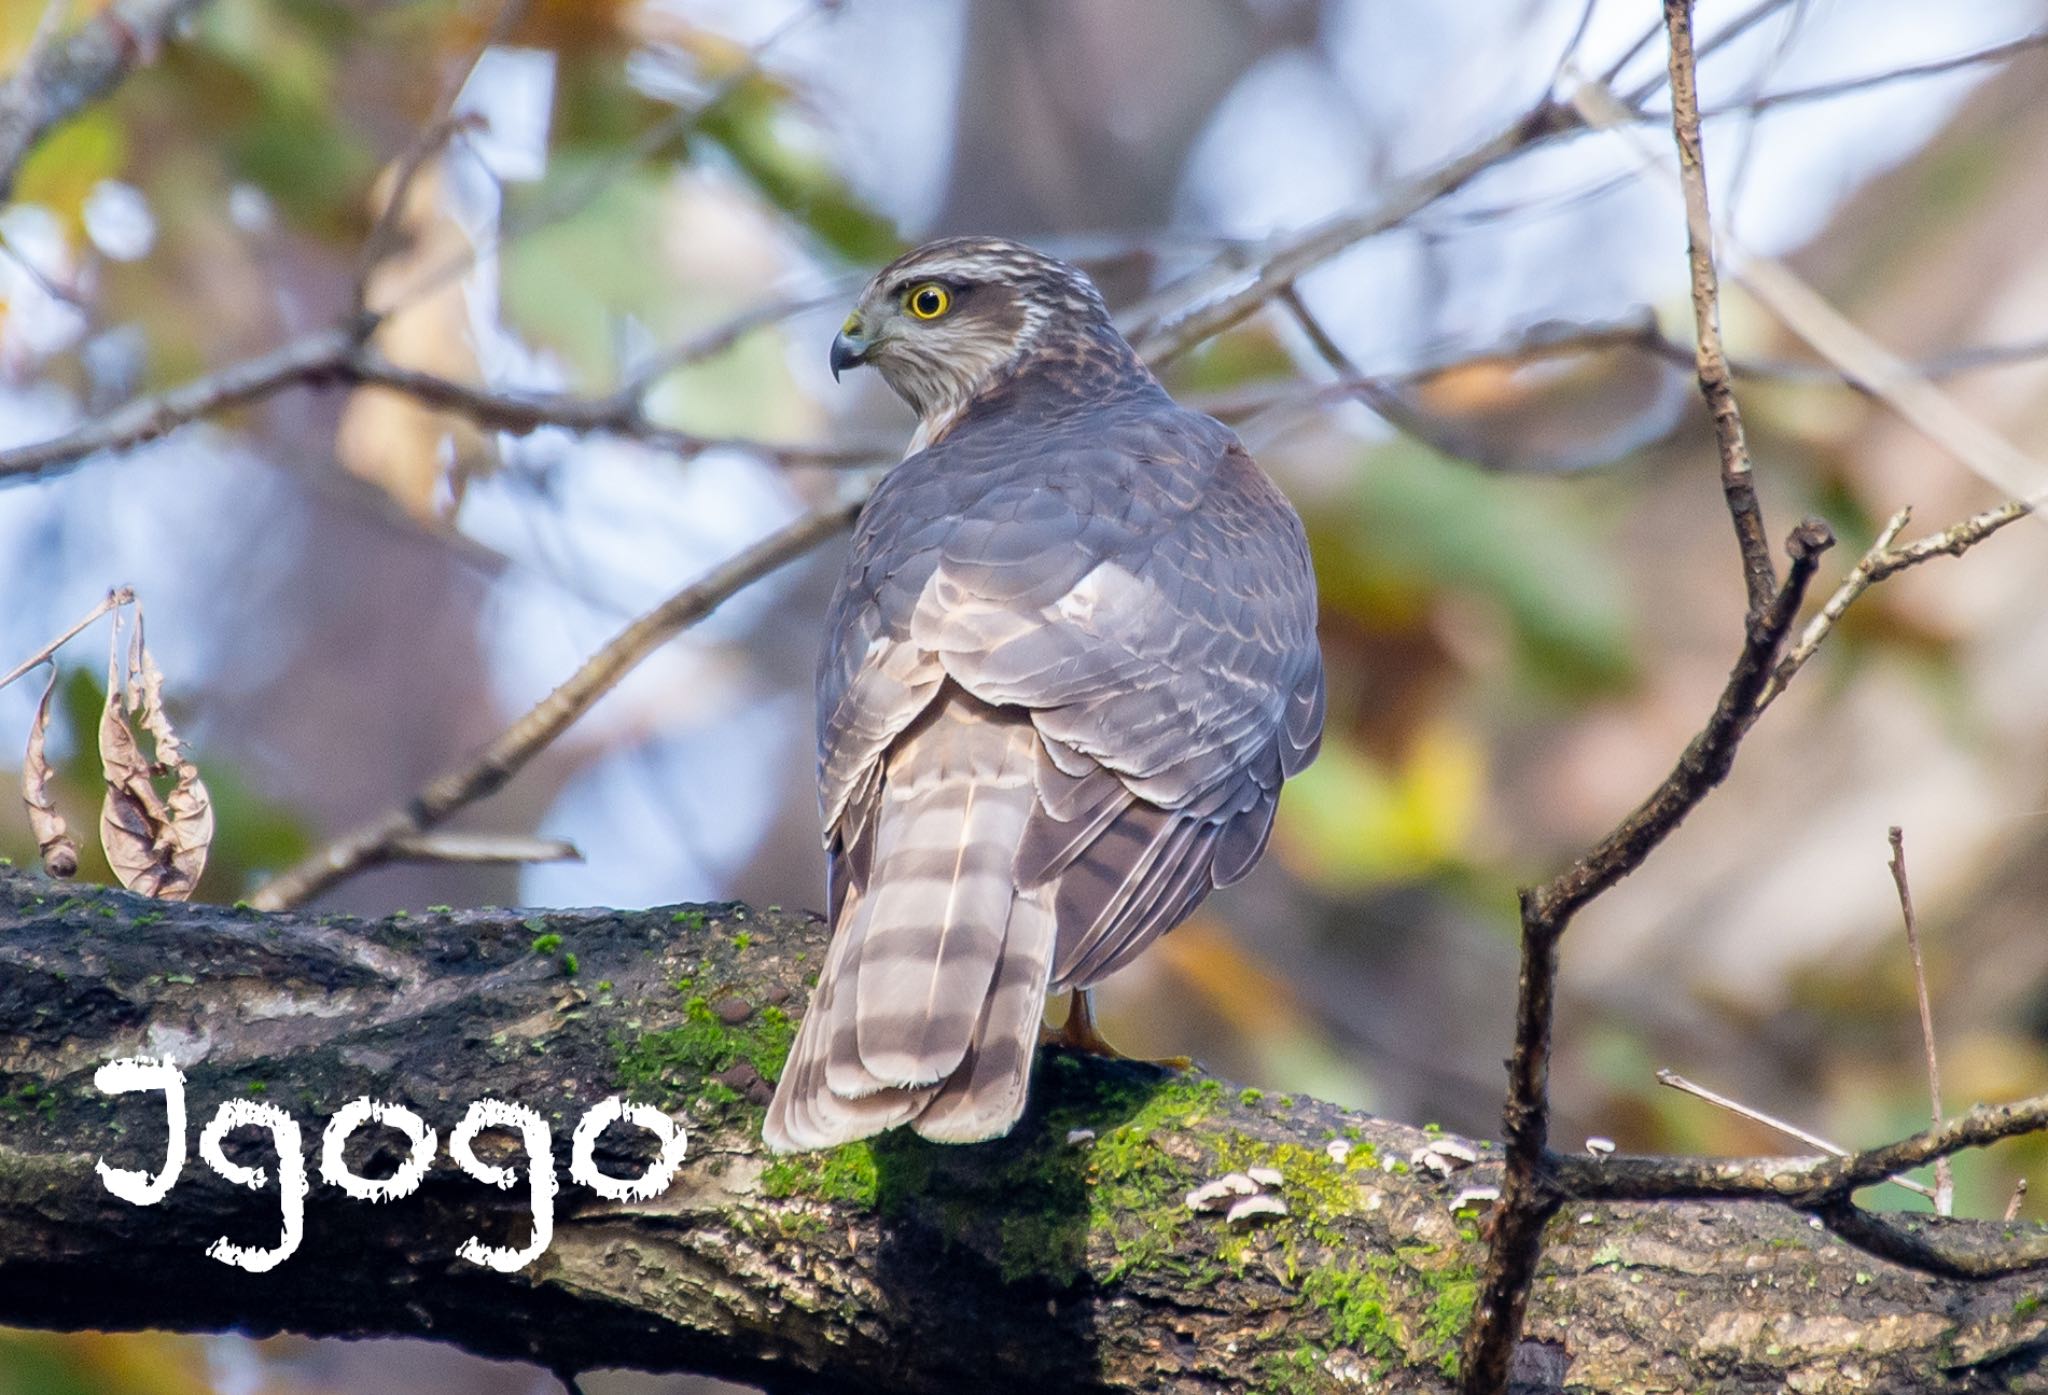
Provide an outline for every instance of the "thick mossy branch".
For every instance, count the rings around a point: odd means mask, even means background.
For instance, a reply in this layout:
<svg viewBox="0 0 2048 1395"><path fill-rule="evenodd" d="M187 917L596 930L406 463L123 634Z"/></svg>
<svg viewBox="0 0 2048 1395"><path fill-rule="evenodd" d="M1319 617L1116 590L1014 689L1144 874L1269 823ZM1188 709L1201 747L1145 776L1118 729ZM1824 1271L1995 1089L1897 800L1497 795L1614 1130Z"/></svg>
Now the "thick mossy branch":
<svg viewBox="0 0 2048 1395"><path fill-rule="evenodd" d="M1482 1218L1457 1198L1498 1178L1486 1146L1467 1168L1425 1131L1150 1066L1050 1054L1041 1062L1032 1110L1012 1139L961 1149L895 1136L825 1154L770 1159L757 1142L761 1110L821 954L816 919L731 905L634 912L431 912L367 921L175 906L0 874L0 1324L429 1336L570 1371L610 1366L697 1370L789 1390L1447 1391L1474 1297ZM2042 1283L1940 1284L1868 1259L1778 1206L1569 1206L1553 1226L1531 1313L1527 1388L1614 1390L1993 1391L2036 1378L2048 1335ZM319 1132L340 1106L362 1095L411 1107L446 1139L471 1102L487 1095L533 1108L552 1125L559 1192L552 1245L529 1268L502 1276L456 1255L465 1239L517 1247L530 1235L528 1188L490 1189L458 1171L444 1147L418 1193L383 1205L351 1200L319 1179ZM223 1100L282 1105L302 1127L313 1181L301 1249L269 1273L247 1274L206 1256L216 1237L266 1247L280 1234L275 1159L262 1133L234 1134L229 1155L271 1169L265 1189L230 1188L198 1160L197 1135ZM660 1106L689 1128L689 1159L668 1190L648 1203L608 1203L568 1177L571 1130L589 1108L613 1093ZM159 1168L165 1147L162 1095L102 1095L92 1075L108 1059L167 1054L185 1068L192 1156L167 1200L140 1208L108 1194L93 1165ZM1230 1172L1252 1178L1287 1211L1243 1218L1187 1206L1188 1192ZM615 1125L598 1142L604 1171L636 1176L653 1152L652 1135ZM348 1161L370 1178L395 1167L400 1136L373 1126L356 1134Z"/></svg>

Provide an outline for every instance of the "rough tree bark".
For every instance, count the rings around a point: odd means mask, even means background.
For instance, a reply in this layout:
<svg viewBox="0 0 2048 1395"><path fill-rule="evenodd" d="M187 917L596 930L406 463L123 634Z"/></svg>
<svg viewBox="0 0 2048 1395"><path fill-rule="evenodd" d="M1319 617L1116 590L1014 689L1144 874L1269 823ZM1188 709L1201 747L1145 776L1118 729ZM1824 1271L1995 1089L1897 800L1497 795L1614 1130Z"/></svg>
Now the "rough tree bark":
<svg viewBox="0 0 2048 1395"><path fill-rule="evenodd" d="M1016 1138L953 1149L897 1137L815 1158L768 1159L756 1138L761 1107L823 943L816 918L728 905L645 911L423 913L370 921L167 905L0 872L0 1324L424 1336L569 1372L610 1366L699 1370L787 1391L1442 1391L1474 1293L1480 1220L1457 1197L1497 1179L1487 1144L1469 1167L1433 1132L1148 1066L1051 1055ZM2048 1334L2041 1277L1974 1286L1934 1281L1866 1257L1776 1205L1569 1206L1553 1225L1530 1316L1521 1388L1614 1391L2001 1391L2040 1388ZM383 1206L350 1200L318 1180L319 1129L341 1104L364 1095L413 1107L445 1138L470 1102L487 1094L533 1107L553 1124L561 1190L552 1247L528 1269L505 1277L455 1256L466 1236L516 1246L528 1237L526 1188L484 1188L440 1156L421 1191ZM166 1053L185 1067L192 1137L225 1098L282 1104L302 1126L314 1179L301 1250L269 1274L249 1275L205 1256L216 1236L265 1247L279 1235L278 1189L232 1189L192 1157L167 1201L137 1208L102 1188L93 1162L156 1169L165 1143L161 1095L102 1096L92 1074L107 1059ZM667 1192L649 1203L606 1203L566 1178L569 1132L584 1110L615 1091L660 1104L690 1128L690 1159ZM1288 1211L1235 1221L1184 1204L1200 1183L1257 1168ZM652 1136L615 1126L598 1154L610 1171L637 1173ZM369 1176L392 1167L398 1135L371 1126L356 1135L351 1162ZM246 1162L274 1163L262 1134L247 1137Z"/></svg>

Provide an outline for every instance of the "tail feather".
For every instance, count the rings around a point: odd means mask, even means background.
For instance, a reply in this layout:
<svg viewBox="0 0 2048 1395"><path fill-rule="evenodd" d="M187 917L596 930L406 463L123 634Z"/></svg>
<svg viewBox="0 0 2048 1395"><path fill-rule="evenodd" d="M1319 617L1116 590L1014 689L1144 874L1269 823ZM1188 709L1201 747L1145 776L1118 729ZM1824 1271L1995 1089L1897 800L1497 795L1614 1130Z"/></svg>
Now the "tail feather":
<svg viewBox="0 0 2048 1395"><path fill-rule="evenodd" d="M1016 850L1035 805L1036 735L1028 720L1000 713L956 692L893 749L882 789L870 896L856 915L861 938L856 1012L859 1059L867 1071L889 1085L916 1086L944 1081L962 1066L996 975L1016 889Z"/></svg>
<svg viewBox="0 0 2048 1395"><path fill-rule="evenodd" d="M823 1148L872 1135L910 1120L923 1109L935 1087L912 1090L874 1088L855 1095L833 1090L827 1082L840 1004L851 999L851 981L842 976L849 960L858 960L859 936L843 933L833 938L810 1007L803 1019L764 1122L764 1138L773 1152L789 1152Z"/></svg>
<svg viewBox="0 0 2048 1395"><path fill-rule="evenodd" d="M831 946L764 1124L764 1138L775 1152L830 1147L907 1123L935 1140L973 1141L1006 1133L1023 1110L1053 956L1055 921L1050 885L1019 890L1015 863L1036 803L1039 743L1027 716L982 705L956 690L942 698L894 747L865 836L873 837L873 861L846 879Z"/></svg>
<svg viewBox="0 0 2048 1395"><path fill-rule="evenodd" d="M911 1123L915 1131L929 1140L955 1143L976 1142L1007 1134L1023 1112L1046 996L1054 942L1055 923L1048 895L1042 890L1019 895L1010 913L1002 959L965 1061Z"/></svg>

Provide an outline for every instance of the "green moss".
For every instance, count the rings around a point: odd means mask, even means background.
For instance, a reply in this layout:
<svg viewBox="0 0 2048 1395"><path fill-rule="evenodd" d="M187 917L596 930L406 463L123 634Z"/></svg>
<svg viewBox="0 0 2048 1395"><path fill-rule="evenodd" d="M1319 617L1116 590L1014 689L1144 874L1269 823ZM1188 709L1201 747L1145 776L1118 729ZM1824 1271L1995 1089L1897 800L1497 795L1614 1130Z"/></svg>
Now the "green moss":
<svg viewBox="0 0 2048 1395"><path fill-rule="evenodd" d="M1439 1349L1438 1367L1447 1379L1457 1379L1459 1358L1464 1336L1471 1323L1479 1292L1479 1284L1476 1267L1463 1264L1454 1273L1443 1276L1425 1311L1423 1325L1423 1339ZM1423 1270L1426 1275L1436 1271Z"/></svg>
<svg viewBox="0 0 2048 1395"><path fill-rule="evenodd" d="M722 1022L702 995L685 1002L683 1022L677 1027L613 1038L616 1081L635 1098L672 1106L686 1089L694 1089L697 1097L714 1096L713 1086L725 1093L712 1099L715 1104L737 1103L739 1094L710 1079L745 1059L765 1081L778 1079L796 1032L793 1023L782 1009L769 1005L734 1027Z"/></svg>
<svg viewBox="0 0 2048 1395"><path fill-rule="evenodd" d="M550 932L537 935L531 942L531 950L537 954L552 954L559 950L562 944L561 934Z"/></svg>
<svg viewBox="0 0 2048 1395"><path fill-rule="evenodd" d="M1246 1087L1240 1092L1239 1099L1240 1103L1247 1107L1253 1107L1264 1100L1264 1092L1254 1087Z"/></svg>
<svg viewBox="0 0 2048 1395"><path fill-rule="evenodd" d="M1317 1395L1328 1388L1328 1381L1323 1373L1323 1364L1327 1356L1325 1348L1312 1344L1304 1344L1287 1352L1268 1354L1255 1363L1257 1389L1264 1395Z"/></svg>
<svg viewBox="0 0 2048 1395"><path fill-rule="evenodd" d="M744 951L750 947L752 938L750 933L742 931L733 936L733 944L736 951Z"/></svg>
<svg viewBox="0 0 2048 1395"><path fill-rule="evenodd" d="M1300 1288L1303 1300L1327 1315L1333 1339L1339 1344L1383 1358L1400 1358L1409 1344L1409 1337L1396 1312L1397 1302L1384 1271L1390 1262L1377 1255L1369 1268L1333 1264L1307 1274Z"/></svg>
<svg viewBox="0 0 2048 1395"><path fill-rule="evenodd" d="M687 930L696 930L703 929L707 923L704 911L697 909L684 909L673 912L670 922Z"/></svg>
<svg viewBox="0 0 2048 1395"><path fill-rule="evenodd" d="M54 1119L57 1111L57 1099L54 1092L31 1080L0 1096L0 1115L26 1119L31 1113L39 1114L46 1120Z"/></svg>
<svg viewBox="0 0 2048 1395"><path fill-rule="evenodd" d="M875 1154L869 1143L859 1142L820 1152L797 1154L775 1159L761 1173L760 1186L765 1195L778 1199L802 1197L870 1207L876 1204L879 1186Z"/></svg>

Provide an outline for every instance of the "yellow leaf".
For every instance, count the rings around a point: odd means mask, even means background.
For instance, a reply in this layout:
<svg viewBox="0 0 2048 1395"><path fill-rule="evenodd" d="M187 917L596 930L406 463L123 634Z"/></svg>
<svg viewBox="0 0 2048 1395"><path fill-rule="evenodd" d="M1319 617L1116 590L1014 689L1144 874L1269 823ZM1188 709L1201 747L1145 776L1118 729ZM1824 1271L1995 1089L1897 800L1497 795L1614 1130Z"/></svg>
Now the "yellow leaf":
<svg viewBox="0 0 2048 1395"><path fill-rule="evenodd" d="M1290 782L1282 802L1276 841L1284 860L1302 877L1327 884L1366 885L1423 876L1462 856L1476 819L1485 776L1485 750L1469 733L1445 720L1424 727L1393 769L1347 740L1327 740L1316 764Z"/></svg>

